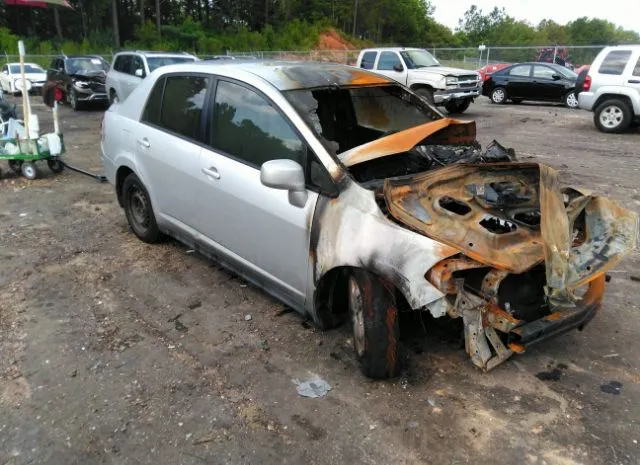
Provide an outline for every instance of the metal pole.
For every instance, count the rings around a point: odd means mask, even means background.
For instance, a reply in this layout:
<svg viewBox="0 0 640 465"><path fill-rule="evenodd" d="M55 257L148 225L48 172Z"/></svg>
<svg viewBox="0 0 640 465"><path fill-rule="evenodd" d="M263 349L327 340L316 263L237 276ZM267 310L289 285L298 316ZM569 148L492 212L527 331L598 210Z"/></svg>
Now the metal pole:
<svg viewBox="0 0 640 465"><path fill-rule="evenodd" d="M24 60L25 52L24 41L18 41L20 67L22 86L21 92L22 94L23 118L26 136L26 140L30 138L29 127L29 119L30 115L29 111L28 92L26 83L25 66Z"/></svg>
<svg viewBox="0 0 640 465"><path fill-rule="evenodd" d="M556 58L558 49L557 44L554 48L554 51L553 62L551 63L555 64L556 62Z"/></svg>
<svg viewBox="0 0 640 465"><path fill-rule="evenodd" d="M491 48L489 47L487 47L486 64L487 65L489 65L489 60L490 52Z"/></svg>

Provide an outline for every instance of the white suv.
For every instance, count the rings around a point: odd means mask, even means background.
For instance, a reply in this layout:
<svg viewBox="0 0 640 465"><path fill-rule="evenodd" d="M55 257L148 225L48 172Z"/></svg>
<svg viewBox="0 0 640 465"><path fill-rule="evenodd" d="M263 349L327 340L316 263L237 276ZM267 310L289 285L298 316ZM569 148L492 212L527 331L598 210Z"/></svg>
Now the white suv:
<svg viewBox="0 0 640 465"><path fill-rule="evenodd" d="M141 81L144 78L156 69L163 66L182 63L197 61L198 57L185 53L178 53L143 51L136 51L132 52L122 52L115 55L113 65L107 75L106 83L109 99L111 103L120 100L124 100Z"/></svg>
<svg viewBox="0 0 640 465"><path fill-rule="evenodd" d="M623 46L607 47L601 51L592 64L587 75L578 79L577 88L580 108L594 112L594 124L601 132L624 132L631 124L640 122L640 45Z"/></svg>

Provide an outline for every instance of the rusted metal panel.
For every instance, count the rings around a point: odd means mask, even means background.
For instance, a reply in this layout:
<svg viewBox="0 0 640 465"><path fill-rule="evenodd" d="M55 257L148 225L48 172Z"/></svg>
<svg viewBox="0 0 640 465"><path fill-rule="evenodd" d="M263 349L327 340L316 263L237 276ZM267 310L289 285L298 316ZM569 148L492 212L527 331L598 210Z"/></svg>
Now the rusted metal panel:
<svg viewBox="0 0 640 465"><path fill-rule="evenodd" d="M476 133L475 121L465 121L449 118L442 118L437 120L383 137L357 147L343 153L339 157L343 164L348 167L379 158L404 153L424 141L428 139L429 143L440 144L471 144L475 141Z"/></svg>

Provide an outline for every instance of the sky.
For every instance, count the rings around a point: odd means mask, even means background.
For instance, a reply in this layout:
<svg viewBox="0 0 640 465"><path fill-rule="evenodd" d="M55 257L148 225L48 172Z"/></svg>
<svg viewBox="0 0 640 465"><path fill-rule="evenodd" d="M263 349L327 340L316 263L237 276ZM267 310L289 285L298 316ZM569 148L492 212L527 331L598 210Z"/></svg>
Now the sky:
<svg viewBox="0 0 640 465"><path fill-rule="evenodd" d="M638 21L638 0L615 0L608 3L596 0L482 0L431 0L432 5L436 7L434 16L437 21L453 29L458 26L458 20L471 5L475 4L486 13L492 10L494 6L505 7L508 15L520 20L526 20L533 25L537 25L541 19L551 19L563 25L582 16L595 17L607 20L628 29L640 32L640 21Z"/></svg>

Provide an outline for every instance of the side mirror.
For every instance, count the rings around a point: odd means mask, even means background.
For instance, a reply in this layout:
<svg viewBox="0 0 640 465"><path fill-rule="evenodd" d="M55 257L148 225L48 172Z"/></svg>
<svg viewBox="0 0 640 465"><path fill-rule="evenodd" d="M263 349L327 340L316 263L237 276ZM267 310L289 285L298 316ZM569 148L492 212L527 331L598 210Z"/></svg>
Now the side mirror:
<svg viewBox="0 0 640 465"><path fill-rule="evenodd" d="M404 67L400 64L395 64L393 68L395 72L402 72L404 71Z"/></svg>
<svg viewBox="0 0 640 465"><path fill-rule="evenodd" d="M306 203L308 194L307 193L303 168L296 161L285 159L279 159L266 162L262 165L260 173L260 179L262 184L268 187L276 189L288 190L289 201L292 205L303 208Z"/></svg>
<svg viewBox="0 0 640 465"><path fill-rule="evenodd" d="M8 75L8 73L9 75L8 70L3 70L2 73L6 75Z"/></svg>
<svg viewBox="0 0 640 465"><path fill-rule="evenodd" d="M553 80L561 80L562 78L562 76L558 74L553 74L552 77Z"/></svg>
<svg viewBox="0 0 640 465"><path fill-rule="evenodd" d="M136 69L134 73L135 75L136 76L142 78L144 77L144 72L143 70L139 68L140 69Z"/></svg>

